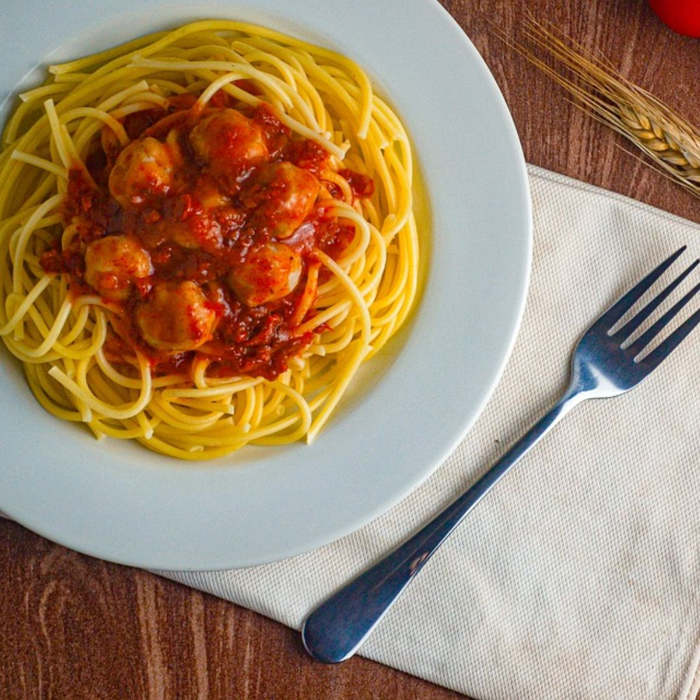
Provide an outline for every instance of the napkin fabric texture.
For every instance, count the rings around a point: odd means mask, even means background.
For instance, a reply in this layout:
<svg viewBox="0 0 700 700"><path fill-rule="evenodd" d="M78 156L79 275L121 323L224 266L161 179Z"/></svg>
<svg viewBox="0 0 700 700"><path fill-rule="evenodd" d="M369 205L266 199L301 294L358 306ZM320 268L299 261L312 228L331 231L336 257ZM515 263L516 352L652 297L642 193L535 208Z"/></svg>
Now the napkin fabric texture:
<svg viewBox="0 0 700 700"><path fill-rule="evenodd" d="M402 596L361 649L364 656L481 699L498 698L672 698L695 700L700 684L700 330L689 337L655 374L632 392L612 400L586 402L569 414L478 506ZM685 265L700 254L700 226L623 197L531 166L530 175L534 213L534 256L528 302L519 337L502 379L484 412L453 455L402 503L353 534L313 552L268 565L228 571L158 573L252 609L296 629L317 604L412 533L474 481L559 397L567 382L569 359L577 338L614 299L682 244L689 244ZM696 270L682 289L699 281Z"/></svg>

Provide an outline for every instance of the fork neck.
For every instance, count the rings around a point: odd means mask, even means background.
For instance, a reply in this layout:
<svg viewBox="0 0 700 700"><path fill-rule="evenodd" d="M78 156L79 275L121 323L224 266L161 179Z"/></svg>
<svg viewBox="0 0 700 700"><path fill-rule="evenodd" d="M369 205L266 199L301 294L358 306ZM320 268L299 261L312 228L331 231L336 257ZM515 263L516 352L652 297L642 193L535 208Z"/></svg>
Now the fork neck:
<svg viewBox="0 0 700 700"><path fill-rule="evenodd" d="M570 410L590 397L590 391L583 389L574 382L572 382L563 395L555 404L552 409L541 419L551 427L567 414Z"/></svg>

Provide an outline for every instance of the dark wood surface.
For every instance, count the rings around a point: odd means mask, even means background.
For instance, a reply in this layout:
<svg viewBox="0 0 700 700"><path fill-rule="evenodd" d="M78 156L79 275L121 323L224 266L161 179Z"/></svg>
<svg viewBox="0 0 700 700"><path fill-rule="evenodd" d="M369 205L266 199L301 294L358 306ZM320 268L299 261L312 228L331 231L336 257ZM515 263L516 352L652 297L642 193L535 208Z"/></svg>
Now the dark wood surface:
<svg viewBox="0 0 700 700"><path fill-rule="evenodd" d="M66 550L10 522L0 521L0 698L189 698L193 697L334 699L357 698L450 698L458 695L359 657L340 666L327 667L309 660L301 648L297 633L246 610L144 572L104 562ZM697 77L700 73L700 42L671 33L650 13L645 0L446 0L442 2L470 36L492 70L508 102L529 162L624 194L699 222L700 202L620 150L622 140L572 107L560 89L544 78L493 35L490 22L515 32L528 9L536 16L553 21L586 47L602 51L628 76L689 117L698 113Z"/></svg>

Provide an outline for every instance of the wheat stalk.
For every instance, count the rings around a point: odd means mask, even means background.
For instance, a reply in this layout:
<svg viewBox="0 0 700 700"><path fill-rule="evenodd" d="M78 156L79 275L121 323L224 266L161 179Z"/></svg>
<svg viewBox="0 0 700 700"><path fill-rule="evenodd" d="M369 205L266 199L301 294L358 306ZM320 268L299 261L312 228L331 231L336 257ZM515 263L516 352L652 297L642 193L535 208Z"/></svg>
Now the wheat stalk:
<svg viewBox="0 0 700 700"><path fill-rule="evenodd" d="M552 67L539 58L532 48L504 37L505 41L571 93L579 105L597 119L611 127L644 152L652 162L644 161L665 173L691 193L700 198L700 134L690 123L648 92L621 76L607 59L595 55L556 30L551 24L537 21L531 16L527 16L523 26L524 34L530 42L546 51L558 61L557 67Z"/></svg>

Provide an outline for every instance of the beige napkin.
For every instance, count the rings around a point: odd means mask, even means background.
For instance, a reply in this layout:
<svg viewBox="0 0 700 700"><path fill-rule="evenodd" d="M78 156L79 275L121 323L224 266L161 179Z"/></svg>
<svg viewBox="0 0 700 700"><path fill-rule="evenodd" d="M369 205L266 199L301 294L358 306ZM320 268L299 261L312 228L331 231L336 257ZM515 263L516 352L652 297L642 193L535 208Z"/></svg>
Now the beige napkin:
<svg viewBox="0 0 700 700"><path fill-rule="evenodd" d="M695 698L699 688L700 633L700 329L693 334L653 376L633 392L614 400L587 402L575 410L480 504L400 599L362 649L362 655L479 698ZM319 550L281 562L248 569L213 572L166 572L166 576L243 605L298 629L305 615L334 589L376 560L464 489L557 398L566 381L570 353L580 332L621 292L683 243L689 244L686 265L700 254L700 227L628 199L531 166L530 171L534 211L534 256L529 300L517 344L501 382L480 419L453 455L404 502L357 532Z"/></svg>

